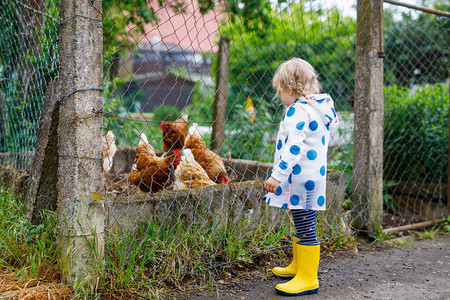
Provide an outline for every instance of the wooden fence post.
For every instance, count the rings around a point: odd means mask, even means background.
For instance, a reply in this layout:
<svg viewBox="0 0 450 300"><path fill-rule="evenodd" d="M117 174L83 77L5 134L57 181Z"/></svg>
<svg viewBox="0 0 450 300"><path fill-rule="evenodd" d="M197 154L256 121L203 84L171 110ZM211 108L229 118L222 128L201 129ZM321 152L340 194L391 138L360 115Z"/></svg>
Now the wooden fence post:
<svg viewBox="0 0 450 300"><path fill-rule="evenodd" d="M59 80L61 92L58 135L59 151L58 184L58 220L57 229L58 243L61 249L61 264L64 281L76 287L91 291L95 286L96 280L103 267L104 245L104 205L102 199L102 166L101 151L102 147L103 65L102 0L62 0L60 6L60 76Z"/></svg>
<svg viewBox="0 0 450 300"><path fill-rule="evenodd" d="M227 85L229 73L229 54L230 50L229 41L227 38L221 37L219 44L219 59L217 71L216 84L216 90L214 108L213 124L212 125L213 129L211 141L211 148L216 150L222 148L224 140L224 129L226 118L227 99L228 87Z"/></svg>
<svg viewBox="0 0 450 300"><path fill-rule="evenodd" d="M383 36L382 26L383 14L383 0L358 0L357 4L356 69L355 73L354 138L353 175L352 183L353 193L352 198L355 214L355 227L368 229L372 233L377 232L382 225L383 209L383 134L384 108L383 79L383 59L384 55L382 42Z"/></svg>

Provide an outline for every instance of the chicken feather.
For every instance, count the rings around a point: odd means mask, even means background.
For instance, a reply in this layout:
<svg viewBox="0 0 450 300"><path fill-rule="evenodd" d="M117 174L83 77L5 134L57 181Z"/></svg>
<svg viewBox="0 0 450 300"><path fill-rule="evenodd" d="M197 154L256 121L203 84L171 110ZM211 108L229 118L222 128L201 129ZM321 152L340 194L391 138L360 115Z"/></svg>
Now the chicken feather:
<svg viewBox="0 0 450 300"><path fill-rule="evenodd" d="M180 118L173 122L166 122L164 121L160 122L160 127L163 132L163 151L168 152L175 149L179 150L183 149L185 142L186 137L188 133L187 129L188 123L188 115L186 114Z"/></svg>
<svg viewBox="0 0 450 300"><path fill-rule="evenodd" d="M117 150L117 147L115 143L115 136L113 132L110 129L102 139L102 150L103 166L103 170L105 173L109 171L112 168L113 164L113 159L115 154Z"/></svg>
<svg viewBox="0 0 450 300"><path fill-rule="evenodd" d="M213 185L216 183L211 180L206 172L195 159L190 149L183 149L184 156L182 156L180 165L177 168L175 172L175 177L174 186L178 189L195 188L205 186Z"/></svg>
<svg viewBox="0 0 450 300"><path fill-rule="evenodd" d="M229 180L223 161L221 157L211 150L207 148L206 144L200 135L198 131L197 124L194 123L189 130L189 134L186 138L185 149L190 149L195 159L206 172L209 178L215 182L226 184Z"/></svg>
<svg viewBox="0 0 450 300"><path fill-rule="evenodd" d="M145 134L141 134L140 143L136 150L134 164L128 178L131 183L139 187L142 191L155 193L164 188L170 186L173 182L173 174L180 162L181 154L176 149L174 154L167 157L160 157L156 156L153 147L149 144Z"/></svg>

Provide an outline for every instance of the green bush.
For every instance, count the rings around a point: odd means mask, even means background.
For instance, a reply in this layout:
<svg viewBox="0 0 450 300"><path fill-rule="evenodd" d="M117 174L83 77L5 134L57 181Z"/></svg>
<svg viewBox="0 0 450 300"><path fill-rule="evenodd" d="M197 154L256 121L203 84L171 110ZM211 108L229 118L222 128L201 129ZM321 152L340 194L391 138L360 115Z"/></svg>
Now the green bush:
<svg viewBox="0 0 450 300"><path fill-rule="evenodd" d="M226 137L222 151L223 155L231 154L232 158L255 160L265 162L269 162L273 161L275 146L274 135L278 127L278 122L273 119L281 119L280 114L274 115L270 112L269 105L263 101L259 101L259 104L255 105L255 118L252 122L250 115L245 110L244 105L239 104L235 106L239 112L236 116L237 118L234 122L230 122L225 126Z"/></svg>
<svg viewBox="0 0 450 300"><path fill-rule="evenodd" d="M172 122L179 118L180 118L180 112L177 107L173 106L166 105L162 105L154 109L153 114L154 112L154 116L153 119L159 122L162 121L168 121Z"/></svg>
<svg viewBox="0 0 450 300"><path fill-rule="evenodd" d="M442 84L418 86L411 88L394 85L385 88L384 157L384 170L385 178L389 180L413 182L417 181L435 183L447 183L448 165L448 157L447 150L449 123L449 89L447 84Z"/></svg>
<svg viewBox="0 0 450 300"><path fill-rule="evenodd" d="M104 112L103 125L104 131L111 130L113 131L116 137L116 145L126 145L136 147L139 142L139 136L142 132L146 134L150 143L156 150L162 150L162 132L159 128L159 120L155 120L153 117L149 117L146 113L129 113L118 95L111 92L116 90L118 85L122 84L123 80L119 78L115 78L113 81L109 81L105 86L104 99L104 104L103 108Z"/></svg>
<svg viewBox="0 0 450 300"><path fill-rule="evenodd" d="M185 107L181 114L189 114L189 121L197 123L200 126L211 126L213 119L214 104L215 86L213 85L207 85L201 80L196 83L190 104Z"/></svg>

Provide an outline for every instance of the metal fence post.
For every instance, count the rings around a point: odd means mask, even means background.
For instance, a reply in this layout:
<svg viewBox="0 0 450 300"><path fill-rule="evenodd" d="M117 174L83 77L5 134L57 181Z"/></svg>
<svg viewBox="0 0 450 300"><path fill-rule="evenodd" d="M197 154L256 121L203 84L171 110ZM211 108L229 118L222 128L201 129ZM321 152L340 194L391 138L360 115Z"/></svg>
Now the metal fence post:
<svg viewBox="0 0 450 300"><path fill-rule="evenodd" d="M383 49L382 40L383 0L357 0L356 58L355 72L354 141L353 176L352 186L353 190L353 202L357 214L354 225L359 228L365 228L374 233L381 227L383 212L383 130L384 108L383 81Z"/></svg>
<svg viewBox="0 0 450 300"><path fill-rule="evenodd" d="M58 131L59 154L58 183L58 222L57 226L58 242L61 249L61 265L64 281L76 287L81 287L86 290L92 290L103 266L104 246L104 206L101 202L103 185L101 172L102 164L101 156L102 142L102 87L103 65L102 54L103 48L101 0L62 0L60 6L60 77L59 81L61 89L59 126Z"/></svg>
<svg viewBox="0 0 450 300"><path fill-rule="evenodd" d="M224 141L224 128L226 119L227 97L228 88L227 85L229 73L229 55L230 49L229 42L227 38L222 37L219 44L219 58L217 71L216 84L216 90L214 108L214 117L212 126L213 128L211 143L211 149L221 149Z"/></svg>

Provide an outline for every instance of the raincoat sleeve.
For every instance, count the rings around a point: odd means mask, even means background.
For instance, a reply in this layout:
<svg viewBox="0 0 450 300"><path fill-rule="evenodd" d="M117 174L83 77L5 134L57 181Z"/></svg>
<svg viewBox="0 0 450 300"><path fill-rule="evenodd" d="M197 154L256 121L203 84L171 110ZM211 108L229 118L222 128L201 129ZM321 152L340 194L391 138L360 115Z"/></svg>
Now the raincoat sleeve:
<svg viewBox="0 0 450 300"><path fill-rule="evenodd" d="M287 111L280 125L280 131L277 138L276 145L276 155L280 156L279 163L273 167L272 177L281 182L286 181L292 172L294 167L299 168L299 163L302 157L305 153L305 146L304 141L306 137L306 131L309 124L308 119L308 115L306 111L300 107L294 108L292 105Z"/></svg>

